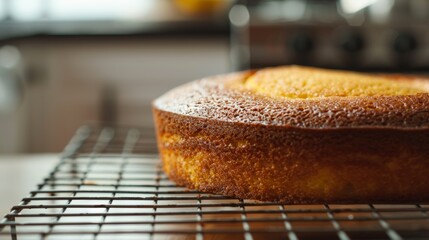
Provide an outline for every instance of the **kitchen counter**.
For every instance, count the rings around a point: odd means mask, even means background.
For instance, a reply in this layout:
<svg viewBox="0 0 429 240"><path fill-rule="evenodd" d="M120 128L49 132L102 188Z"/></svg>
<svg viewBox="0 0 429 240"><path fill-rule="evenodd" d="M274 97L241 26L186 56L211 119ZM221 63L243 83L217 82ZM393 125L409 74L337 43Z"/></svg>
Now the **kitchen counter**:
<svg viewBox="0 0 429 240"><path fill-rule="evenodd" d="M218 8L216 12L212 14L206 13L201 14L195 13L190 13L176 5L174 1L166 0L148 0L140 3L136 6L126 5L124 9L124 4L113 2L104 4L103 12L100 16L97 5L89 4L82 5L76 4L67 7L65 11L60 7L61 3L45 2L34 3L30 12L38 12L42 14L28 16L24 20L20 14L21 7L25 10L26 5L15 7L19 10L13 11L6 7L4 14L0 9L0 41L37 35L60 36L80 36L89 35L93 36L98 35L104 36L109 35L113 36L122 35L174 35L178 34L183 35L196 34L196 35L219 34L227 36L229 32L228 10L231 3L226 3L222 8Z"/></svg>
<svg viewBox="0 0 429 240"><path fill-rule="evenodd" d="M9 212L11 207L18 204L22 198L28 196L29 192L35 189L37 184L41 183L59 160L59 154L29 154L27 155L0 155L0 219L7 213Z"/></svg>
<svg viewBox="0 0 429 240"><path fill-rule="evenodd" d="M101 37L140 36L148 37L171 36L229 36L229 26L227 21L215 21L205 20L203 21L191 21L171 22L149 23L136 22L106 21L36 21L28 22L0 21L0 42L37 36L58 37L82 37L86 36Z"/></svg>

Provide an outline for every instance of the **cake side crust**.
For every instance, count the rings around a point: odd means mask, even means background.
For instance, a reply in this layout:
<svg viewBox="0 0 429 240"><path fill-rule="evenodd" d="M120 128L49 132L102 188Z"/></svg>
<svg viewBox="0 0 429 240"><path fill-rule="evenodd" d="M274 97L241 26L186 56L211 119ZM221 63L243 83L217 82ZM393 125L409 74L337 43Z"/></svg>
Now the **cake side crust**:
<svg viewBox="0 0 429 240"><path fill-rule="evenodd" d="M429 192L426 184L429 180L427 173L429 166L429 130L419 130L409 131L380 129L314 130L258 125L250 127L245 124L230 123L185 116L154 109L157 126L158 142L164 169L168 176L179 184L193 189L243 198L294 203L306 203L329 202L335 203L380 202L400 202L429 201Z"/></svg>

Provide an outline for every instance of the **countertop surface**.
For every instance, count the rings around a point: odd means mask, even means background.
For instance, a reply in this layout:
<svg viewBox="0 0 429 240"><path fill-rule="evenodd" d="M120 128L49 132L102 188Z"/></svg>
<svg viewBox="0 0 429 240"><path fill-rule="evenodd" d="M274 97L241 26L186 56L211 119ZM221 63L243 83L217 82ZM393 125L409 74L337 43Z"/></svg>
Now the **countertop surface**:
<svg viewBox="0 0 429 240"><path fill-rule="evenodd" d="M0 155L0 220L7 213L8 213L13 205L18 205L21 199L29 195L29 192L36 189L38 183L42 183L43 180L54 167L60 159L60 154L29 154L27 155Z"/></svg>

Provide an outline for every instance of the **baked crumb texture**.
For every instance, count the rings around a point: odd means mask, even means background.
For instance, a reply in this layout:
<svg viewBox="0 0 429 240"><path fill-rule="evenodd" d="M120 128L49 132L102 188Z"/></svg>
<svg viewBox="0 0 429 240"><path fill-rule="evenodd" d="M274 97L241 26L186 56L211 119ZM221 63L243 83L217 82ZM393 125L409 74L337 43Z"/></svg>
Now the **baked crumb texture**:
<svg viewBox="0 0 429 240"><path fill-rule="evenodd" d="M253 91L257 93L275 98L298 99L309 99L333 97L351 97L374 96L390 96L411 95L426 92L423 87L409 81L403 81L399 80L393 81L388 77L384 76L369 75L344 71L319 69L299 66L285 67L258 71L247 79L244 84L245 88Z"/></svg>
<svg viewBox="0 0 429 240"><path fill-rule="evenodd" d="M153 106L160 154L166 174L180 185L206 192L251 199L292 203L353 203L384 202L397 203L429 201L429 97L426 80L403 76L376 76L292 66L213 77L191 83L173 90L155 101Z"/></svg>

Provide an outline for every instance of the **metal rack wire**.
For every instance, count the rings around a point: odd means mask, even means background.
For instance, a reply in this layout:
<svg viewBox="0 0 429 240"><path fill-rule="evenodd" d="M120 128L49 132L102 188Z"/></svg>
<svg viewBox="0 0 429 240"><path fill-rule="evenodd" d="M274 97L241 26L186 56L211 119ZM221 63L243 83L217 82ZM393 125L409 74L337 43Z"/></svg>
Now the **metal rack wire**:
<svg viewBox="0 0 429 240"><path fill-rule="evenodd" d="M429 239L429 204L387 205L364 204L358 205L336 205L332 204L312 205L290 205L253 201L203 193L177 186L166 177L161 169L155 147L154 137L147 130L134 128L100 128L87 126L79 129L66 148L59 163L42 183L8 213L0 223L0 239L247 239L370 239Z"/></svg>

